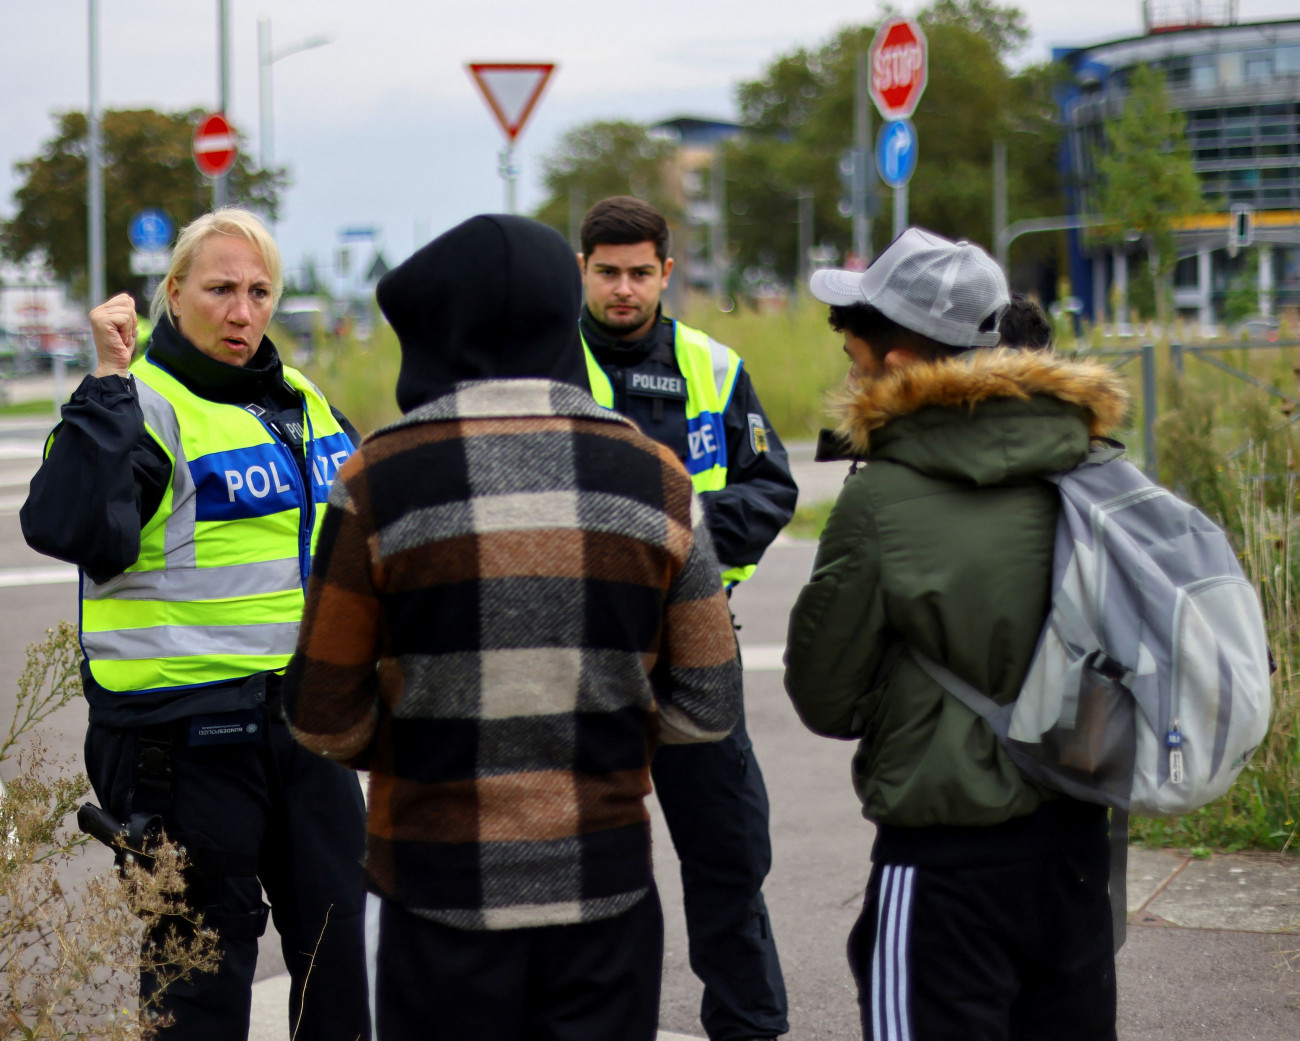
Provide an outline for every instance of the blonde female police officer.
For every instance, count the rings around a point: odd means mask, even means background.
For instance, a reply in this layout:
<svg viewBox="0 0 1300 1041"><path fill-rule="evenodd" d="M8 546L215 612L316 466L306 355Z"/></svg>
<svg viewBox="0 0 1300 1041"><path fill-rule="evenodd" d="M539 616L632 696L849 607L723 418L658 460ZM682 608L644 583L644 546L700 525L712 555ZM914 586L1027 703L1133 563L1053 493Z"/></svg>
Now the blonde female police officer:
<svg viewBox="0 0 1300 1041"><path fill-rule="evenodd" d="M80 566L84 690L89 707L85 765L103 809L119 820L156 813L193 862L186 898L221 935L221 969L168 986L160 1005L173 1019L165 1037L227 1041L247 1036L257 942L266 925L265 888L291 978L290 1028L299 1040L369 1037L362 934L364 809L356 774L297 747L281 718L279 675L294 651L315 534L332 478L359 438L305 376L284 364L265 333L283 287L277 246L257 217L239 209L222 209L199 218L182 231L153 304L154 331L147 352L131 363L138 332L134 302L123 293L90 311L98 364L65 405L20 518L31 547ZM151 994L157 983L145 975L141 990Z"/></svg>

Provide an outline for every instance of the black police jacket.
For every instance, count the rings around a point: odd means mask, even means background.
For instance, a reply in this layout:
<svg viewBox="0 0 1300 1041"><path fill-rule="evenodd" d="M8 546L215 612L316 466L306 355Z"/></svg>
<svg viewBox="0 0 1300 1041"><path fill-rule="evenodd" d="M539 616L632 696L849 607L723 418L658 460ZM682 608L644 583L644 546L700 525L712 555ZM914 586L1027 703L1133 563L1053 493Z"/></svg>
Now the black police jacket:
<svg viewBox="0 0 1300 1041"><path fill-rule="evenodd" d="M727 485L723 489L701 493L717 555L723 567L754 565L793 515L797 499L797 489L782 442L769 423L746 370L742 366L723 416L727 447ZM684 462L688 451L684 381L675 357L675 321L660 314L650 332L640 340L624 341L608 336L584 306L580 320L584 339L614 387L614 408L633 419L647 435L672 448Z"/></svg>
<svg viewBox="0 0 1300 1041"><path fill-rule="evenodd" d="M158 508L172 476L170 459L146 432L133 377L112 376L100 379L88 374L64 406L47 456L32 480L29 495L19 514L26 543L36 551L76 565L100 583L122 572L138 557L141 529ZM302 454L302 401L283 379L283 366L273 342L265 336L253 358L241 368L207 357L164 319L153 331L148 352L191 391L212 401L262 410L273 432L292 448L305 472ZM125 696L100 688L83 663L83 687L90 707L90 722L110 726L143 726L202 713L218 713L255 707L278 695L278 677L263 673L236 684L219 684L197 690L167 691ZM354 444L361 440L357 431L337 410L331 409Z"/></svg>

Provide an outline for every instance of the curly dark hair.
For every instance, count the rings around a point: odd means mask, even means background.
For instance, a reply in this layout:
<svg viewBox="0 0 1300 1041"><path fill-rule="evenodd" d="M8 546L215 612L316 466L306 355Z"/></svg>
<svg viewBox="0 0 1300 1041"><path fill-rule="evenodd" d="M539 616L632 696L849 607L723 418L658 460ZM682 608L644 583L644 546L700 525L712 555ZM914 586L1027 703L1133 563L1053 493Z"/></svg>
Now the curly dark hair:
<svg viewBox="0 0 1300 1041"><path fill-rule="evenodd" d="M916 332L896 322L872 305L863 302L847 305L830 305L828 321L833 331L850 333L866 342L875 358L882 363L889 352L895 349L907 349L923 360L932 361L960 353L968 348L948 345Z"/></svg>
<svg viewBox="0 0 1300 1041"><path fill-rule="evenodd" d="M1052 346L1053 330L1047 315L1037 303L1020 293L1011 293L1011 302L998 325L1002 346L1041 350L1050 350Z"/></svg>

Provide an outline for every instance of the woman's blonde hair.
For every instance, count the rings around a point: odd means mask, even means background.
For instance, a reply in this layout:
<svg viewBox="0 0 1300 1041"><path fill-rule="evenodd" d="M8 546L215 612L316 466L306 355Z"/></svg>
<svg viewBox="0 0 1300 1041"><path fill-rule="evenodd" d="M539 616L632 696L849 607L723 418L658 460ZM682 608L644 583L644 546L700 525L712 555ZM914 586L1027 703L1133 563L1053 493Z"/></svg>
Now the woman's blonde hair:
<svg viewBox="0 0 1300 1041"><path fill-rule="evenodd" d="M164 318L171 320L169 301L171 287L183 285L189 274L200 246L210 235L217 234L244 237L258 249L272 281L272 308L276 307L283 291L283 267L279 249L267 228L257 216L250 211L235 207L226 207L200 216L181 230L172 252L168 271L153 295L149 313L155 326Z"/></svg>

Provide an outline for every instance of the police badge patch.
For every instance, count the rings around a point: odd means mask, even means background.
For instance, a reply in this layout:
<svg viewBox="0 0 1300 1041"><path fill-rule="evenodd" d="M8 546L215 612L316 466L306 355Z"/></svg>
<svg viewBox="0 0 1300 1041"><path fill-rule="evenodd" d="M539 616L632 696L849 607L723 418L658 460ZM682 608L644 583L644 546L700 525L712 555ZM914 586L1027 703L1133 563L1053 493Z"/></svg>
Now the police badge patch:
<svg viewBox="0 0 1300 1041"><path fill-rule="evenodd" d="M767 431L764 422L764 417L759 414L749 413L748 419L751 447L756 454L767 453L768 447Z"/></svg>

